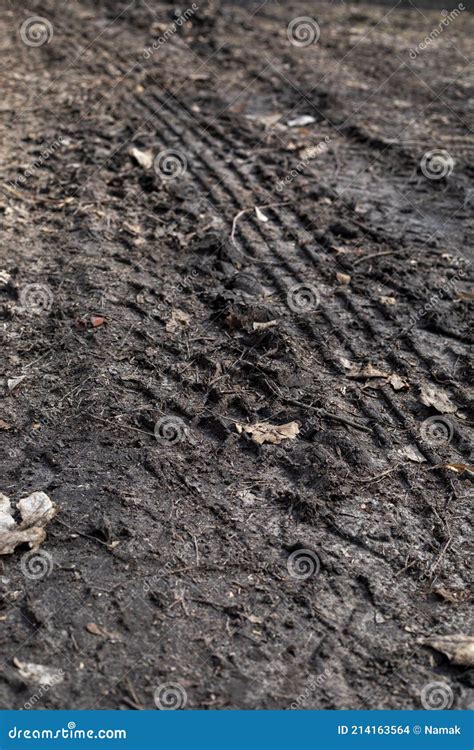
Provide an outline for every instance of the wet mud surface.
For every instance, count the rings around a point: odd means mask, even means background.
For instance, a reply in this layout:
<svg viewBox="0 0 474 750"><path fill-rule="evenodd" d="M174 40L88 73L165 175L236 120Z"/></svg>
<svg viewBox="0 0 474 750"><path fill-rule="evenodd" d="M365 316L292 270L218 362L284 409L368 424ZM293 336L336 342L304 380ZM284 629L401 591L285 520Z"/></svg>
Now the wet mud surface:
<svg viewBox="0 0 474 750"><path fill-rule="evenodd" d="M421 708L423 688L441 681L454 709L472 705L472 675L426 645L428 637L468 631L473 449L471 403L473 171L472 13L453 20L425 51L417 48L440 20L439 10L409 11L357 4L318 4L315 42L298 46L286 31L291 20L313 15L313 3L295 2L259 6L223 3L216 13L204 6L178 26L170 3L1 3L3 160L0 199L0 303L2 314L1 490L14 501L42 489L61 507L40 550L44 571L36 576L20 565L27 547L0 559L1 706L21 709L39 690L19 672L18 660L62 669L63 679L34 700L35 708L153 708L156 687L174 682L186 695L186 708ZM239 425L298 423L297 437L260 445ZM54 34L45 44L26 44L19 30L33 14L49 20Z"/></svg>

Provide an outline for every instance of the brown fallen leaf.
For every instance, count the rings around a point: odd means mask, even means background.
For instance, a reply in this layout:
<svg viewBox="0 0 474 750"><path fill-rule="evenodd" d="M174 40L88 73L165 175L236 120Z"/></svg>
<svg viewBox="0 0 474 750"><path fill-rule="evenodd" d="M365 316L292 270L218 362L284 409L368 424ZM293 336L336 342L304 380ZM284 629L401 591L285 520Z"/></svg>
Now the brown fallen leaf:
<svg viewBox="0 0 474 750"><path fill-rule="evenodd" d="M445 587L440 586L434 589L434 593L443 599L449 602L454 603L460 603L471 600L474 596L473 591L468 589L464 590L448 589Z"/></svg>
<svg viewBox="0 0 474 750"><path fill-rule="evenodd" d="M35 492L27 497L20 500L17 504L22 521L18 524L13 517L9 498L4 495L0 495L0 555L13 553L18 545L26 543L33 549L37 549L47 536L44 528L47 524L57 513L59 509L44 492Z"/></svg>
<svg viewBox="0 0 474 750"><path fill-rule="evenodd" d="M255 331L260 331L269 329L274 327L278 325L278 321L276 320L270 320L272 321L262 322L253 322L252 326Z"/></svg>
<svg viewBox="0 0 474 750"><path fill-rule="evenodd" d="M420 399L423 404L427 406L431 406L441 413L456 413L457 407L451 403L448 395L443 391L433 386L427 385L423 385L420 390Z"/></svg>
<svg viewBox="0 0 474 750"><path fill-rule="evenodd" d="M381 304L389 306L390 305L395 305L396 303L396 298L395 298L391 296L383 296L383 295L379 297L379 301Z"/></svg>
<svg viewBox="0 0 474 750"><path fill-rule="evenodd" d="M460 463L448 463L442 465L442 468L445 468L459 474L462 474L466 472L474 475L474 467L466 464Z"/></svg>
<svg viewBox="0 0 474 750"><path fill-rule="evenodd" d="M456 298L462 300L469 301L473 301L474 299L474 292L465 291L461 291L456 293Z"/></svg>
<svg viewBox="0 0 474 750"><path fill-rule="evenodd" d="M182 329L188 325L191 318L188 314L181 310L176 308L172 310L171 317L166 324L165 328L168 333L174 333L178 330Z"/></svg>
<svg viewBox="0 0 474 750"><path fill-rule="evenodd" d="M0 419L0 430L4 430L7 431L11 429L12 429L12 424L9 423L2 419Z"/></svg>
<svg viewBox="0 0 474 750"><path fill-rule="evenodd" d="M347 377L356 379L381 378L388 378L391 374L375 368L372 364L362 365L351 362L345 358L341 358L341 363L348 371L346 374Z"/></svg>
<svg viewBox="0 0 474 750"><path fill-rule="evenodd" d="M118 641L122 640L121 634L115 631L109 631L101 626L93 622L86 625L86 630L90 633L101 637L105 637L112 641Z"/></svg>
<svg viewBox="0 0 474 750"><path fill-rule="evenodd" d="M255 423L254 425L244 425L240 423L236 423L236 428L240 435L243 432L248 433L253 441L260 445L266 443L278 444L287 439L294 439L299 432L299 424L295 421L282 425L275 425L264 422Z"/></svg>
<svg viewBox="0 0 474 750"><path fill-rule="evenodd" d="M142 231L141 227L137 224L132 224L128 222L123 222L123 228L128 232L133 235L141 235Z"/></svg>
<svg viewBox="0 0 474 750"><path fill-rule="evenodd" d="M425 644L442 653L446 656L452 664L463 666L474 666L474 637L462 634L450 634L452 635L440 636L426 640Z"/></svg>
<svg viewBox="0 0 474 750"><path fill-rule="evenodd" d="M421 463L426 462L426 459L421 453L415 445L407 445L402 448L397 450L397 453L413 462L417 463Z"/></svg>
<svg viewBox="0 0 474 750"><path fill-rule="evenodd" d="M396 374L392 374L389 378L388 381L395 391L399 391L400 390L409 388L409 384L402 378Z"/></svg>
<svg viewBox="0 0 474 750"><path fill-rule="evenodd" d="M64 674L63 670L38 664L31 662L24 662L13 656L13 664L19 671L19 676L26 682L50 687L62 682L64 678Z"/></svg>
<svg viewBox="0 0 474 750"><path fill-rule="evenodd" d="M106 321L106 318L105 318L101 316L91 316L90 321L92 326L95 328L102 326Z"/></svg>
<svg viewBox="0 0 474 750"><path fill-rule="evenodd" d="M135 147L131 147L128 152L134 161L140 166L145 169L149 169L152 167L154 158L153 153L150 149L145 151L139 149Z"/></svg>
<svg viewBox="0 0 474 750"><path fill-rule="evenodd" d="M337 280L341 285L345 285L349 284L351 280L351 276L348 274L337 272L336 275Z"/></svg>
<svg viewBox="0 0 474 750"><path fill-rule="evenodd" d="M10 392L12 391L25 380L26 376L27 375L24 375L16 377L7 380L7 385L8 389Z"/></svg>

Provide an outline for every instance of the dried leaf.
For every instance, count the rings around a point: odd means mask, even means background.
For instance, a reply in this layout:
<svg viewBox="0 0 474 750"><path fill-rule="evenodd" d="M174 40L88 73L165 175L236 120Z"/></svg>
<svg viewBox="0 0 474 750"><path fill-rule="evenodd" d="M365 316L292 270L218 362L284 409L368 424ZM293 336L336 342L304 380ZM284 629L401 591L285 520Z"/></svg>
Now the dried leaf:
<svg viewBox="0 0 474 750"><path fill-rule="evenodd" d="M259 207L255 207L255 212L258 219L263 222L268 222L269 219L268 218Z"/></svg>
<svg viewBox="0 0 474 750"><path fill-rule="evenodd" d="M254 425L244 425L240 423L236 423L236 428L239 433L245 432L248 433L253 441L260 445L266 443L278 444L287 439L294 439L299 432L299 424L295 421L282 425L275 425L264 422L255 423Z"/></svg>
<svg viewBox="0 0 474 750"><path fill-rule="evenodd" d="M440 586L433 590L436 594L445 600L454 603L461 603L469 600L473 598L473 592L468 589L464 590L448 589L444 587Z"/></svg>
<svg viewBox="0 0 474 750"><path fill-rule="evenodd" d="M173 309L172 311L170 320L166 324L166 331L169 333L175 333L176 331L185 327L189 324L190 319L190 315L179 309Z"/></svg>
<svg viewBox="0 0 474 750"><path fill-rule="evenodd" d="M142 230L139 224L132 224L128 222L123 222L123 228L131 234L134 235L140 235L142 234Z"/></svg>
<svg viewBox="0 0 474 750"><path fill-rule="evenodd" d="M131 157L138 163L138 165L145 169L149 169L152 167L154 158L152 150L143 151L135 147L131 147L128 152Z"/></svg>
<svg viewBox="0 0 474 750"><path fill-rule="evenodd" d="M24 662L15 657L13 659L13 663L17 668L22 679L28 683L32 683L44 686L52 686L61 683L64 678L64 674L63 670L29 662Z"/></svg>
<svg viewBox="0 0 474 750"><path fill-rule="evenodd" d="M11 504L9 498L1 493L0 494L0 538L2 532L12 528L17 525L12 515Z"/></svg>
<svg viewBox="0 0 474 750"><path fill-rule="evenodd" d="M58 511L57 507L44 492L36 492L16 503L22 519L19 525L12 516L10 501L5 495L0 495L0 555L13 553L18 545L28 542L31 549L37 549L46 537L45 527Z"/></svg>
<svg viewBox="0 0 474 750"><path fill-rule="evenodd" d="M426 462L426 458L423 456L415 445L407 445L402 448L397 450L400 455L412 461L417 463L421 463Z"/></svg>
<svg viewBox="0 0 474 750"><path fill-rule="evenodd" d="M456 298L461 300L468 301L473 301L474 299L474 292L465 291L461 291L456 293Z"/></svg>
<svg viewBox="0 0 474 750"><path fill-rule="evenodd" d="M12 429L12 424L9 423L2 419L0 419L0 430L4 430L7 431L11 429Z"/></svg>
<svg viewBox="0 0 474 750"><path fill-rule="evenodd" d="M474 475L474 467L466 464L460 463L448 463L442 465L442 468L445 468L459 474L462 474L466 472Z"/></svg>
<svg viewBox="0 0 474 750"><path fill-rule="evenodd" d="M88 623L86 626L87 631L92 634L102 637L105 637L112 641L120 641L122 638L121 634L115 631L109 631L101 626L95 623Z"/></svg>
<svg viewBox="0 0 474 750"><path fill-rule="evenodd" d="M26 375L24 375L13 378L7 380L7 385L8 389L10 392L14 390L26 377Z"/></svg>
<svg viewBox="0 0 474 750"><path fill-rule="evenodd" d="M106 321L106 318L105 318L101 316L91 316L90 321L92 326L95 328L102 326Z"/></svg>
<svg viewBox="0 0 474 750"><path fill-rule="evenodd" d="M347 377L356 379L377 378L386 378L390 376L390 374L377 369L373 365L369 364L363 366L351 362L345 358L341 358L341 364L350 371L346 373Z"/></svg>
<svg viewBox="0 0 474 750"><path fill-rule="evenodd" d="M420 399L423 404L427 406L431 406L441 413L452 413L456 412L457 407L451 403L447 394L434 386L426 385L421 386Z"/></svg>
<svg viewBox="0 0 474 750"><path fill-rule="evenodd" d="M396 374L392 374L389 378L388 381L395 391L399 391L400 390L409 388L409 384L402 378Z"/></svg>
<svg viewBox="0 0 474 750"><path fill-rule="evenodd" d="M270 320L272 321L262 322L253 322L252 326L255 331L260 331L269 329L274 327L278 325L278 321L276 320Z"/></svg>
<svg viewBox="0 0 474 750"><path fill-rule="evenodd" d="M426 640L425 644L447 656L447 657L452 664L463 666L474 666L474 637L462 634L451 634L453 635L440 636Z"/></svg>
<svg viewBox="0 0 474 750"><path fill-rule="evenodd" d="M350 275L339 272L337 272L336 275L337 280L341 285L345 285L349 284L351 280L351 276Z"/></svg>
<svg viewBox="0 0 474 750"><path fill-rule="evenodd" d="M315 117L308 115L302 115L288 121L287 122L288 127L303 127L307 125L311 124L315 122Z"/></svg>
<svg viewBox="0 0 474 750"><path fill-rule="evenodd" d="M243 320L241 316L233 312L231 312L226 316L225 321L226 325L232 330L238 330L242 328L243 324Z"/></svg>
<svg viewBox="0 0 474 750"><path fill-rule="evenodd" d="M390 305L394 305L396 304L396 300L394 297L390 296L380 296L378 301L382 304L389 306Z"/></svg>

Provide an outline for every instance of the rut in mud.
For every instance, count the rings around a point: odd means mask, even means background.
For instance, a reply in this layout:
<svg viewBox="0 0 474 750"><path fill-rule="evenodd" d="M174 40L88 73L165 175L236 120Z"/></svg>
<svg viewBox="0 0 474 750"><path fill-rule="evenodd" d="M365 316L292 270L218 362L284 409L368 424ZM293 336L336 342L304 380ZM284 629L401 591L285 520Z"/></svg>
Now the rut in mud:
<svg viewBox="0 0 474 750"><path fill-rule="evenodd" d="M469 41L474 20L467 11L450 22L432 50L418 45L439 22L439 11L323 4L302 38L295 20L315 14L311 3L201 5L178 24L170 3L44 2L1 6L4 167L0 200L3 397L0 415L2 491L14 501L42 489L60 508L39 551L36 570L25 565L26 547L1 558L2 707L63 708L152 708L157 687L178 684L178 700L191 708L422 708L433 683L440 683L444 704L465 709L472 700L472 675L424 643L435 634L466 633L470 598L468 560L474 455L470 383L472 203L472 91ZM297 422L297 436L260 445L244 427L261 422L279 425ZM62 670L56 685L38 692L17 666L28 661ZM32 17L41 17L46 40L36 37Z"/></svg>

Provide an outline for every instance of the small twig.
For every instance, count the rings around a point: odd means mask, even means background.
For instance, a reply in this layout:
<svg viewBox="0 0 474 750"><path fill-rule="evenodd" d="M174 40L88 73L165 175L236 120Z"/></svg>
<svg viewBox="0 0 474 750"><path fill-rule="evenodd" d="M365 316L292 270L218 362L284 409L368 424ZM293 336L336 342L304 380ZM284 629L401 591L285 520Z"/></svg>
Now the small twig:
<svg viewBox="0 0 474 750"><path fill-rule="evenodd" d="M70 526L63 521L56 519L56 522L65 527L73 533L90 540L97 542L106 547L110 548L110 544L99 539L98 538L80 531Z"/></svg>
<svg viewBox="0 0 474 750"><path fill-rule="evenodd" d="M356 479L357 482L362 483L369 483L373 481L378 481L384 477L396 471L401 464L397 463L394 467L378 475L376 475L372 477L361 479Z"/></svg>
<svg viewBox="0 0 474 750"><path fill-rule="evenodd" d="M154 433L143 430L129 426L122 425L99 417L88 412L88 416L93 419L97 420L101 422L126 431L134 431L146 435L150 437L154 437Z"/></svg>
<svg viewBox="0 0 474 750"><path fill-rule="evenodd" d="M298 400L285 396L266 379L267 384L279 398L286 402L315 412L318 416L342 423L368 433L372 432L371 428L347 417L329 412L321 408L312 406Z"/></svg>
<svg viewBox="0 0 474 750"><path fill-rule="evenodd" d="M391 251L386 251L375 253L369 254L357 259L353 262L353 266L355 266L364 261L374 258L384 256L391 255L401 252L397 250L389 250Z"/></svg>

